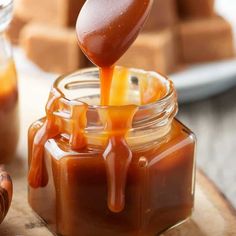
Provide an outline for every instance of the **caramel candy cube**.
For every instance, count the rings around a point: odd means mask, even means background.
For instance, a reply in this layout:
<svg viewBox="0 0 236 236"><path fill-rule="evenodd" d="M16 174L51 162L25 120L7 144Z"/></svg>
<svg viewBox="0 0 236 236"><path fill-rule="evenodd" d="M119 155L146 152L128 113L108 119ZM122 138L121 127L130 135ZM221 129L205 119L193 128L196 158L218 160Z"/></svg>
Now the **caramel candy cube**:
<svg viewBox="0 0 236 236"><path fill-rule="evenodd" d="M214 16L214 0L177 0L179 12L181 18L198 18L209 17Z"/></svg>
<svg viewBox="0 0 236 236"><path fill-rule="evenodd" d="M30 23L23 29L20 35L20 40L21 44L25 51L28 58L32 60L36 64L44 70L50 72L58 73L62 74L71 72L75 70L84 66L85 62L85 58L78 45L75 31L72 29L63 28L59 28L52 26L47 26L40 24Z"/></svg>
<svg viewBox="0 0 236 236"><path fill-rule="evenodd" d="M137 39L131 47L117 63L123 66L138 68L155 71L165 74L172 72L175 68L176 62L175 33L171 30L167 29L162 31L154 33L142 33Z"/></svg>
<svg viewBox="0 0 236 236"><path fill-rule="evenodd" d="M15 7L17 12L19 12L25 19L32 20L49 24L55 24L59 22L58 14L59 10L58 5L58 0L18 0Z"/></svg>
<svg viewBox="0 0 236 236"><path fill-rule="evenodd" d="M228 58L233 57L234 53L234 47L232 31L231 25L227 21L220 17L213 17L215 18L207 19L195 20L184 22L179 25L179 30L181 51L182 51L181 55L183 62L188 63L192 63L208 61L219 60Z"/></svg>
<svg viewBox="0 0 236 236"><path fill-rule="evenodd" d="M87 0L58 0L59 16L59 24L63 26L70 26L74 27L76 23L77 18L80 11L80 10L86 1ZM95 12L94 14L96 14Z"/></svg>
<svg viewBox="0 0 236 236"><path fill-rule="evenodd" d="M10 24L9 28L7 30L7 36L10 41L14 44L18 44L19 40L19 36L21 31L23 28L28 22L28 20L24 17L18 13L16 11L13 16L12 22Z"/></svg>
<svg viewBox="0 0 236 236"><path fill-rule="evenodd" d="M155 31L163 29L167 27L173 26L178 20L177 9L176 1L174 0L154 0L153 4L152 9L146 23L144 27L144 31Z"/></svg>
<svg viewBox="0 0 236 236"><path fill-rule="evenodd" d="M85 2L85 0L29 0L18 0L17 5L17 9L21 14L25 16L25 18L39 22L43 22L49 24L55 24L59 26L74 26L76 22L77 16L81 8Z"/></svg>

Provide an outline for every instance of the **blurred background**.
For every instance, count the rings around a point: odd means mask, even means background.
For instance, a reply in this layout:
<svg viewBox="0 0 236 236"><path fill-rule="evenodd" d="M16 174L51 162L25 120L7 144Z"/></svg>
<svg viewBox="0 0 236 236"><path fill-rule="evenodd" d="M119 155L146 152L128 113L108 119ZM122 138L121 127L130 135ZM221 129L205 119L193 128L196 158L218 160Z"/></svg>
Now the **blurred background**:
<svg viewBox="0 0 236 236"><path fill-rule="evenodd" d="M196 134L198 139L197 162L198 164L217 185L221 190L231 201L236 208L236 188L235 184L236 180L236 130L236 76L234 72L230 76L232 79L232 83L227 90L212 97L180 106L179 117L187 125L189 125ZM236 1L232 0L216 0L215 10L225 17L231 24L233 28L234 38L234 43L235 45L236 21ZM228 72L227 69L223 66L221 73L226 76ZM218 68L212 68L213 82L216 76L215 72ZM232 62L232 71L236 69L236 64ZM223 75L222 79L223 83L227 83L227 79ZM213 83L211 86L214 87Z"/></svg>
<svg viewBox="0 0 236 236"><path fill-rule="evenodd" d="M155 70L168 75L174 82L178 91L180 106L178 117L185 124L194 131L198 139L197 158L197 164L217 185L236 207L236 79L236 60L235 56L236 34L236 0L230 0L173 0L156 0L151 14L144 30L131 48L118 63L122 65L142 68L149 70ZM44 108L51 85L58 75L70 72L91 65L82 53L78 47L74 28L77 12L85 1L49 0L36 1L32 0L15 0L13 20L8 32L8 37L14 45L14 54L19 80L21 119L21 141L18 152L26 153L26 139L27 129L30 124L44 114Z"/></svg>

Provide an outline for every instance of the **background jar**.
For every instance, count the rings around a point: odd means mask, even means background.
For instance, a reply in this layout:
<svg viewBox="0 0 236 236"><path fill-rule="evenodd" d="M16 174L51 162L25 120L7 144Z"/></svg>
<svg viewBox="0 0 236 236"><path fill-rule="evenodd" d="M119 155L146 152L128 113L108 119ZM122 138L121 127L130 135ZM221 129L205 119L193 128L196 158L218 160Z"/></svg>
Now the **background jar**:
<svg viewBox="0 0 236 236"><path fill-rule="evenodd" d="M3 164L10 162L14 155L16 150L18 139L19 132L18 121L18 100L17 79L15 65L12 56L12 50L11 46L5 36L5 32L12 18L13 2L12 0L3 0L0 4L0 163Z"/></svg>
<svg viewBox="0 0 236 236"><path fill-rule="evenodd" d="M41 173L43 181L41 186L29 186L29 203L39 216L45 220L53 231L61 235L85 235L96 232L97 235L139 235L152 236L176 225L187 219L191 214L193 208L195 171L195 138L192 132L176 119L177 105L176 93L171 81L156 73L133 69L129 70L129 103L137 103L140 96L140 80L161 82L166 88L166 95L159 100L147 105L138 106L132 121L132 125L125 136L126 142L132 153L132 159L128 169L124 195L125 201L124 208L118 212L112 211L109 206L108 187L109 180L104 159L104 151L108 142L107 119L100 115L112 110L121 116L129 109L129 105L119 106L99 106L99 73L97 69L88 69L58 79L54 84L46 110L49 114L54 116L54 121L59 130L58 134L47 140L43 147L43 165ZM84 127L79 130L80 136L86 138L86 145L76 151L71 145L71 126L74 122L72 114L80 108L85 109L76 120L83 120ZM35 122L29 129L29 163L32 168L32 151L34 147L34 137L44 124L46 117ZM48 109L53 97L59 95L58 103L53 110ZM150 87L153 83L148 83ZM120 155L114 151L115 155Z"/></svg>

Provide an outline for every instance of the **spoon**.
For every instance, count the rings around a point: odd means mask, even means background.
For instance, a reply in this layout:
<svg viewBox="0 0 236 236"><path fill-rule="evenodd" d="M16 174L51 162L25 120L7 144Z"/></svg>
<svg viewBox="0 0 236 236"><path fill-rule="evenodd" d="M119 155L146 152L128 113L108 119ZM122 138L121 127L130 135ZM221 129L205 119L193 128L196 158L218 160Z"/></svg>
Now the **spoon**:
<svg viewBox="0 0 236 236"><path fill-rule="evenodd" d="M94 64L100 67L110 67L122 56L131 45L137 37L147 18L152 5L153 0L87 0L81 10L77 20L76 28L78 40L81 49Z"/></svg>

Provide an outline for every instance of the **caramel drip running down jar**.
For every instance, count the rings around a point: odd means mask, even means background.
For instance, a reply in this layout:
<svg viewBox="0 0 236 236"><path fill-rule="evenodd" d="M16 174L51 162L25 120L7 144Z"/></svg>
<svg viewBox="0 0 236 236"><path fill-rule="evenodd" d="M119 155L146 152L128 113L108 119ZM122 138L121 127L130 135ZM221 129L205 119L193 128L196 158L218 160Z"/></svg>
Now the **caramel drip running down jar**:
<svg viewBox="0 0 236 236"><path fill-rule="evenodd" d="M122 94L123 105L117 106L99 106L100 94L99 71L95 69L86 69L64 77L60 77L53 85L46 108L46 116L32 124L29 130L29 202L34 211L46 222L51 231L59 235L68 236L131 236L153 236L175 226L184 221L191 215L194 199L195 161L194 155L195 149L195 137L192 132L175 118L177 111L177 102L176 93L171 81L157 73L134 69L128 69L126 94ZM165 93L157 96L154 92L159 85ZM122 71L122 67L114 67L116 72ZM111 91L116 91L116 84L112 84Z"/></svg>

